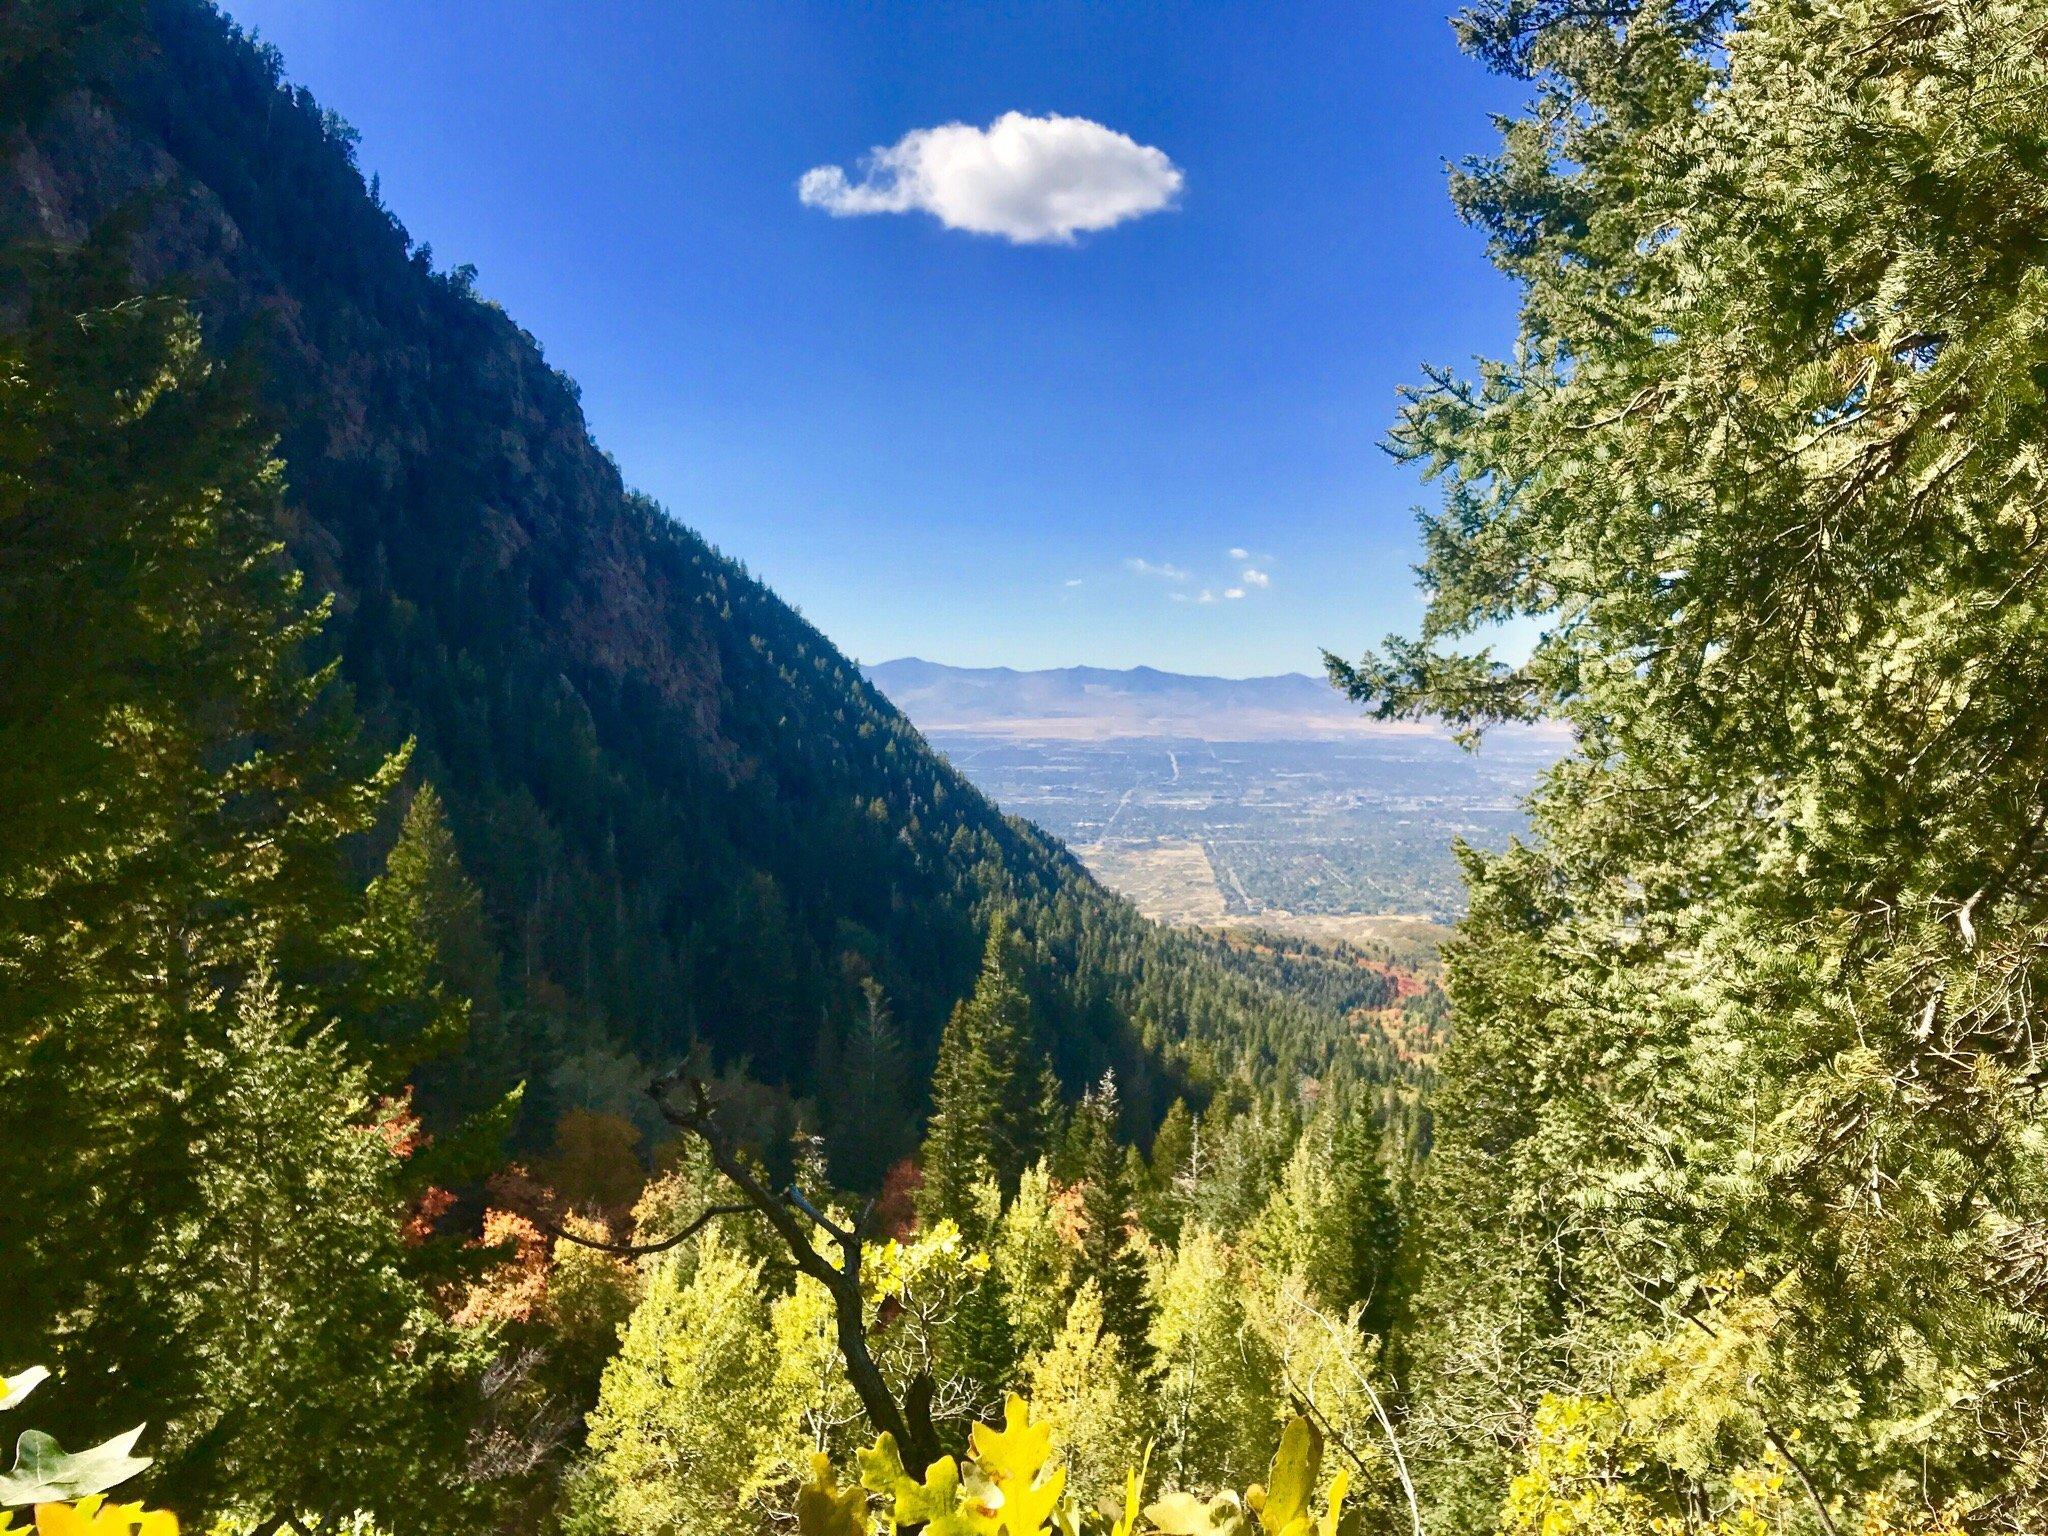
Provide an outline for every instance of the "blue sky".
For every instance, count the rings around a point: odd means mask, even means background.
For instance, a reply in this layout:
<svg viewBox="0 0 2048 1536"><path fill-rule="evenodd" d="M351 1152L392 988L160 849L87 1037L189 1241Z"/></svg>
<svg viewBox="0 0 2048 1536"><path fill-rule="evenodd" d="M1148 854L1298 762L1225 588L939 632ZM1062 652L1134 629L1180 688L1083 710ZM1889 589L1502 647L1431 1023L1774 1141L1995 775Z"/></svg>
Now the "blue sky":
<svg viewBox="0 0 2048 1536"><path fill-rule="evenodd" d="M1433 494L1376 447L1417 367L1507 348L1514 297L1447 205L1442 163L1490 147L1489 112L1513 107L1518 93L1457 53L1441 0L1385 0L1355 6L1095 3L784 3L780 0L226 0L232 15L282 49L289 74L355 125L387 201L444 266L463 263L581 385L594 432L633 483L751 567L861 661L913 654L960 664L1155 666L1235 675L1315 668L1320 646L1350 651L1415 618L1413 507ZM837 165L858 189L866 152L956 121L983 130L1010 113L1087 119L1079 149L1134 165L1143 206L1179 176L1171 206L1050 244L950 228L925 210L837 217L797 196L805 172Z"/></svg>

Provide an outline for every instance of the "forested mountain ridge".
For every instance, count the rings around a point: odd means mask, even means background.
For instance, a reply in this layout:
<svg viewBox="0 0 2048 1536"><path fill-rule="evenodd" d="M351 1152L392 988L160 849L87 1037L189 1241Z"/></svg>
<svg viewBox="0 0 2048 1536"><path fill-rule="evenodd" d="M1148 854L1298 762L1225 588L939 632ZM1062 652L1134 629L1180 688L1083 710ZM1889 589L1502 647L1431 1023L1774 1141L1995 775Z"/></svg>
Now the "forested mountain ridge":
<svg viewBox="0 0 2048 1536"><path fill-rule="evenodd" d="M952 771L832 644L746 572L627 486L587 431L573 383L547 365L535 340L474 291L468 269L440 273L363 180L347 127L282 78L280 59L200 0L155 0L141 42L40 121L0 171L0 239L75 242L113 217L128 218L137 277L188 293L215 348L256 357L289 482L293 557L335 602L329 633L374 738L418 741L417 770L442 788L464 861L483 890L509 993L493 1070L527 1078L533 1123L630 1079L616 1045L656 1061L701 1040L770 1081L806 1088L857 1008L863 979L880 981L916 1055L929 1059L944 1011L971 981L990 911L1016 905L1061 1077L1077 1086L1115 1067L1134 1126L1157 1119L1182 1076L1246 1054L1294 1069L1344 1047L1328 1019L1215 968L1099 889L1054 841L999 812Z"/></svg>

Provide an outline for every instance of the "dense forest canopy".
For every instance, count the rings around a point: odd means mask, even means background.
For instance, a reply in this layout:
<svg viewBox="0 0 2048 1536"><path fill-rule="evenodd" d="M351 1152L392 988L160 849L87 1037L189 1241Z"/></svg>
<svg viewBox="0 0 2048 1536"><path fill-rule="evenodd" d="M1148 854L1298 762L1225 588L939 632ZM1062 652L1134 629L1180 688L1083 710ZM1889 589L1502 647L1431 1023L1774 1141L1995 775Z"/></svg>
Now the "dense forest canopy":
<svg viewBox="0 0 2048 1536"><path fill-rule="evenodd" d="M1437 976L1361 951L1158 930L955 775L825 639L740 568L625 487L531 337L409 238L358 171L350 133L205 0L37 1L0 23L0 1317L0 1410L34 1399L0 1506L32 1508L39 1536L299 1531L1014 1536L1979 1536L2048 1524L2048 1144L2031 968L2048 941L2044 435L2048 395L2048 13L2007 1L1616 5L1487 0L1457 20L1467 50L1532 93L1452 192L1524 299L1513 354L1414 389L1391 442L1444 487L1424 530L1424 624L1332 675L1362 706L1459 725L1558 717L1576 741L1536 794L1529 838L1464 862L1473 898ZM1520 662L1475 647L1499 621L1535 617L1543 632Z"/></svg>
<svg viewBox="0 0 2048 1536"><path fill-rule="evenodd" d="M1622 1459L1605 1519L1696 1518L1770 1463L1803 1494L1816 1530L1943 1512L1975 1529L2039 1530L2046 1519L2042 1257L2048 1217L2034 964L2048 935L2044 432L2048 425L2047 14L2032 4L1771 4L1481 5L1460 24L1475 51L1532 82L1533 104L1452 190L1525 296L1516 350L1469 376L1438 372L1412 394L1393 443L1444 484L1443 508L1424 522L1430 609L1420 634L1335 674L1366 702L1468 722L1562 715L1580 743L1535 797L1535 837L1505 855L1469 860L1473 908L1448 956L1454 1014L1415 1232L1420 1270L1405 1368L1443 1522L1483 1529L1508 1457L1561 1432L1537 1411L1545 1393L1606 1405L1574 1433ZM1546 626L1528 659L1511 665L1458 643L1518 614Z"/></svg>

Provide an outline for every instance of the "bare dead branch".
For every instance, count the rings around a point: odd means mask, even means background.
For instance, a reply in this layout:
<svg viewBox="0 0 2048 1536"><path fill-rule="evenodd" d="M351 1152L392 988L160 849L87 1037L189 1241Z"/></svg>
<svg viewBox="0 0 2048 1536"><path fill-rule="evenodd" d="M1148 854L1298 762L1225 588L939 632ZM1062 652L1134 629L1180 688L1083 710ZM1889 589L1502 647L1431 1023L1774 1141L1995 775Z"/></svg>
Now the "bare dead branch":
<svg viewBox="0 0 2048 1536"><path fill-rule="evenodd" d="M1312 1320L1319 1324L1338 1347L1335 1357L1365 1392L1390 1449L1397 1476L1403 1490L1411 1517L1413 1536L1426 1536L1418 1498L1398 1435L1379 1395L1368 1378L1352 1364L1343 1346L1344 1342L1341 1326L1302 1297L1290 1294L1287 1298Z"/></svg>
<svg viewBox="0 0 2048 1536"><path fill-rule="evenodd" d="M1766 1437L1791 1468L1808 1496L1825 1536L1838 1536L1837 1529L1817 1487L1804 1466L1776 1430L1767 1424L1765 1428Z"/></svg>

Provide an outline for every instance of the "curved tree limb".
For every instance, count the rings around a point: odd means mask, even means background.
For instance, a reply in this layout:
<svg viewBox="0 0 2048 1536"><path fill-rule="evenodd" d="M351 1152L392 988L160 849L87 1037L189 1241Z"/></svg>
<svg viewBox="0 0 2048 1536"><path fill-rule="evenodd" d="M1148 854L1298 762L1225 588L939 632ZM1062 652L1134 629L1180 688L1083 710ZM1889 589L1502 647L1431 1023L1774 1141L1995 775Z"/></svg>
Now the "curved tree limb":
<svg viewBox="0 0 2048 1536"><path fill-rule="evenodd" d="M875 1431L893 1436L908 1470L919 1477L944 1454L928 1413L932 1387L927 1379L915 1381L899 1404L868 1348L860 1275L864 1251L860 1233L829 1220L793 1186L778 1196L748 1164L719 1121L707 1084L682 1068L653 1080L648 1090L664 1120L704 1141L714 1167L744 1195L748 1207L760 1213L787 1248L797 1270L822 1285L833 1303L836 1337L850 1383ZM805 1221L823 1231L839 1249L840 1263L834 1264L813 1245ZM677 1103L677 1090L686 1095L686 1102Z"/></svg>
<svg viewBox="0 0 2048 1536"><path fill-rule="evenodd" d="M675 1233L647 1243L614 1242L584 1237L532 1212L526 1216L546 1236L619 1257L637 1257L653 1255L674 1249L693 1237L713 1220L721 1216L751 1213L755 1208L750 1204L734 1203L710 1206Z"/></svg>

